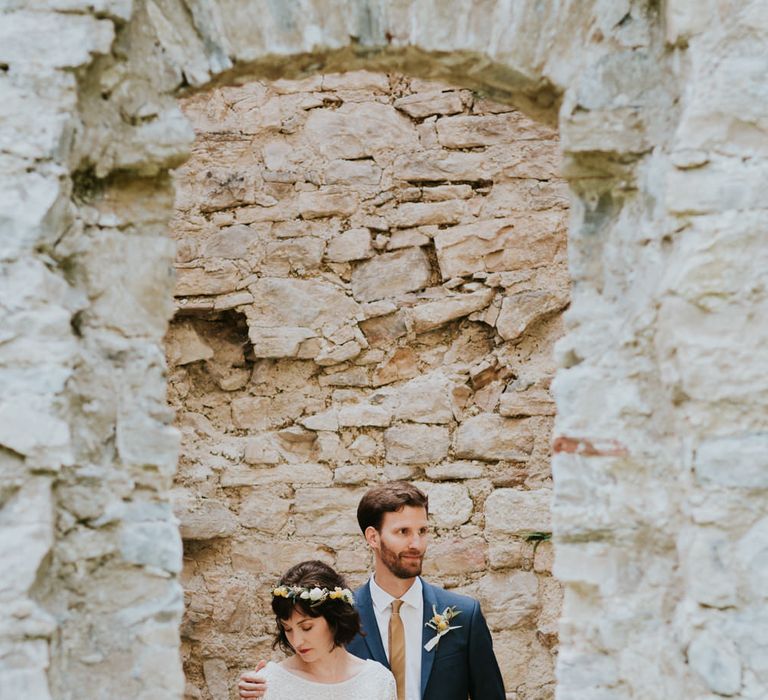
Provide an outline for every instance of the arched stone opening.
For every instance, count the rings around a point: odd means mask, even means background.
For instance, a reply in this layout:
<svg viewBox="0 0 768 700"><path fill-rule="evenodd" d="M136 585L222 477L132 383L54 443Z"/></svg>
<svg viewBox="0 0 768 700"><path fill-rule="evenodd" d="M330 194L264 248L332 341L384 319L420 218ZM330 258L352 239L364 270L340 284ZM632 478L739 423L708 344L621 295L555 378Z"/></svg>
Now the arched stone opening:
<svg viewBox="0 0 768 700"><path fill-rule="evenodd" d="M354 518L355 502L368 486L382 479L405 478L420 484L431 495L435 535L424 570L429 580L480 597L494 635L496 651L512 698L553 698L560 590L551 575L550 456L554 403L547 389L554 374L554 342L562 336L561 314L569 301L566 255L567 186L557 175L558 147L555 130L466 89L400 75L360 71L215 89L181 101L197 134L192 157L176 172L177 210L170 229L177 243L177 310L168 335L170 397L182 434L181 458L174 491L185 544L186 613L181 635L189 697L216 698L233 686L239 670L274 655L269 643L273 625L265 592L285 568L304 558L324 558L359 586L371 564Z"/></svg>
<svg viewBox="0 0 768 700"><path fill-rule="evenodd" d="M172 311L169 266L173 251L164 237L172 200L166 171L183 161L191 133L175 107L176 96L226 75L226 79L276 77L273 66L286 65L286 77L338 68L394 70L490 90L530 111L558 112L566 169L574 196L569 240L573 298L555 386L558 406L555 470L556 572L566 587L558 671L558 698L763 696L768 683L765 667L765 376L762 325L752 321L765 317L764 248L760 243L765 172L764 7L759 0L728 6L682 2L560 3L546 9L538 2L299 3L49 1L30 9L7 3L0 28L0 81L3 93L2 175L10 183L0 211L4 329L1 364L6 388L0 409L4 546L2 675L9 696L178 698L184 691L178 653L180 548L167 497L178 448L165 403L161 340Z"/></svg>

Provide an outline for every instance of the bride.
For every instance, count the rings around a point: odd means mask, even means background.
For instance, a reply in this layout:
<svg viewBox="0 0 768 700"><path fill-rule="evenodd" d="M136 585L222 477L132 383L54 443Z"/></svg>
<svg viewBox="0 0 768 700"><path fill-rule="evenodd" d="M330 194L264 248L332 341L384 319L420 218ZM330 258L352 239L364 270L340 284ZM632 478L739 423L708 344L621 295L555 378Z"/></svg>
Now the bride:
<svg viewBox="0 0 768 700"><path fill-rule="evenodd" d="M292 700L396 700L395 680L390 671L376 661L359 659L346 651L345 647L360 630L360 620L352 594L341 575L323 562L314 560L299 563L286 572L272 592L272 605L277 627L273 647L278 647L290 655L283 662L260 663L255 670L241 674L238 686L240 699Z"/></svg>

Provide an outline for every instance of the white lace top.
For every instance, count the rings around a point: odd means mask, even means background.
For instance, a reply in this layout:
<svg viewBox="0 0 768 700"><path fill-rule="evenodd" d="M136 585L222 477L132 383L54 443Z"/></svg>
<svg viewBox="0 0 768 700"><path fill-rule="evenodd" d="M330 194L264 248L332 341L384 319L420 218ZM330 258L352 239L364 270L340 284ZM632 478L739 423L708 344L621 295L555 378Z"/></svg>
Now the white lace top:
<svg viewBox="0 0 768 700"><path fill-rule="evenodd" d="M339 683L329 684L313 682L299 676L270 661L260 673L267 681L267 691L261 700L396 700L396 682L390 671L376 661L365 659L363 668L354 676Z"/></svg>

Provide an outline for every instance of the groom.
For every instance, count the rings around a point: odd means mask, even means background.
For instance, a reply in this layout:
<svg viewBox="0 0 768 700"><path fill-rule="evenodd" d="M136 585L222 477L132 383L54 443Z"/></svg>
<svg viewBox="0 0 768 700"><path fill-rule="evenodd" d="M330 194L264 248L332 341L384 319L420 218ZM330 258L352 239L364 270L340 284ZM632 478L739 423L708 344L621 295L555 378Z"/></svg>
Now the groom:
<svg viewBox="0 0 768 700"><path fill-rule="evenodd" d="M393 482L372 487L361 499L357 512L358 522L368 544L375 554L374 575L354 593L366 636L357 636L347 647L350 652L362 658L372 658L390 668L395 676L399 700L504 700L505 694L501 674L493 651L490 633L476 600L429 584L420 577L429 534L427 495L408 482Z"/></svg>
<svg viewBox="0 0 768 700"><path fill-rule="evenodd" d="M493 651L490 633L476 600L429 584L420 577L429 535L427 495L408 482L391 482L372 487L360 501L357 512L358 522L375 559L373 576L355 592L356 605L361 616L364 635L355 637L346 649L363 659L374 659L392 670L396 680L398 700L505 700L502 677ZM261 698L265 687L257 673L262 664L255 671L241 675L240 698Z"/></svg>

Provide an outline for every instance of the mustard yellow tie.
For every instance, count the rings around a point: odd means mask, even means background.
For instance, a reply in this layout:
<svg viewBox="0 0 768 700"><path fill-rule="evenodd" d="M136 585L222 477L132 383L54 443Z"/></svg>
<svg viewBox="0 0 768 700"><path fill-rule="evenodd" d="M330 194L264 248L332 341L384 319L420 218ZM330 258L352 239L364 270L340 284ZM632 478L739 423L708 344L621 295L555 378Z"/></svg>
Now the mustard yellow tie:
<svg viewBox="0 0 768 700"><path fill-rule="evenodd" d="M390 667L396 681L397 695L398 700L405 700L405 636L403 623L400 615L400 611L403 601L395 598L392 603L392 612L388 626Z"/></svg>

